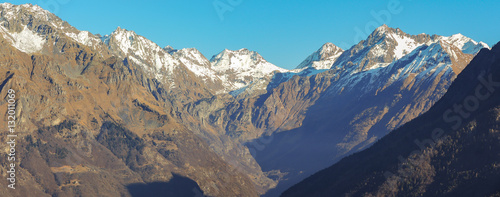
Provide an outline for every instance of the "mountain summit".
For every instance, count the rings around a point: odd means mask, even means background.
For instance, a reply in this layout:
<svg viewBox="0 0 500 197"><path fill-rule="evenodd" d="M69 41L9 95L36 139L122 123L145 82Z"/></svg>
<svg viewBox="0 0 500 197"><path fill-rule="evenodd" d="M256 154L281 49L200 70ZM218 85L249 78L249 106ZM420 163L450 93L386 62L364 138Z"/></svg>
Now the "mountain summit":
<svg viewBox="0 0 500 197"><path fill-rule="evenodd" d="M382 25L373 31L366 40L364 40L352 47L340 56L333 66L333 68L338 67L351 68L357 71L363 71L386 66L390 63L403 57L421 46L444 41L446 45L458 47L463 53L470 54L475 54L481 49L488 46L481 42L477 42L460 34L449 37L423 34L415 35L410 35L397 28L398 29L391 28L385 25Z"/></svg>
<svg viewBox="0 0 500 197"><path fill-rule="evenodd" d="M309 56L300 64L296 67L296 69L300 69L307 68L311 67L317 70L330 69L333 64L337 59L344 51L339 47L338 47L331 43L326 43L319 49L315 52Z"/></svg>
<svg viewBox="0 0 500 197"><path fill-rule="evenodd" d="M276 71L281 72L286 72L288 70L275 66L264 59L259 53L245 49L236 50L236 51L226 49L214 56L210 60L212 69L220 76L224 84L231 84L228 88L230 90L236 90L247 86L255 82L259 81L259 79L272 77L272 73Z"/></svg>

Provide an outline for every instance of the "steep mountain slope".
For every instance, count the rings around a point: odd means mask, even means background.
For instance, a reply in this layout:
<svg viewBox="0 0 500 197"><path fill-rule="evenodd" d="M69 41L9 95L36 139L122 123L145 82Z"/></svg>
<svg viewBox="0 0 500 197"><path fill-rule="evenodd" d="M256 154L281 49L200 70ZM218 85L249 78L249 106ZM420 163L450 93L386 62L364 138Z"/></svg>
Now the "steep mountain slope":
<svg viewBox="0 0 500 197"><path fill-rule="evenodd" d="M144 86L148 88L158 100L171 103L175 112L175 118L204 140L210 144L210 148L222 157L226 161L243 173L251 176L257 187L257 191L263 192L276 184L266 177L247 149L238 141L231 141L229 133L235 131L228 128L227 133L225 128L214 127L206 124L204 118L195 119L198 115L207 112L189 110L191 105L197 105L206 100L216 100L224 105L209 106L213 108L219 106L224 106L235 99L226 96L225 93L242 88L235 96L244 91L248 94L261 94L265 92L265 85L269 82L273 72L278 71L287 71L269 63L257 53L246 49L235 51L226 50L213 58L210 63L197 49L188 49L174 50L170 48L162 49L151 41L130 31L119 28L110 35L102 38L103 42L107 44L112 52L119 57L125 58L129 64L134 64L136 68L140 68L150 75L145 78L137 78Z"/></svg>
<svg viewBox="0 0 500 197"><path fill-rule="evenodd" d="M173 92L178 88L200 91L196 96L209 91L181 63L171 71L182 71L179 77L194 78L174 85L157 74L168 74L170 63L162 64L170 57L159 50L144 50L146 40L124 31L140 43L131 42L126 50L113 50L122 45L112 45L119 40L112 37L104 43L98 37L85 32L79 32L52 14L36 6L28 5L15 6L4 2L1 6L0 59L1 84L0 93L6 95L9 88L16 90L17 129L19 137L17 141L17 174L19 178L14 191L4 187L0 190L1 196L130 196L130 184L159 182L167 185L181 177L194 181L196 187L186 188L188 193L215 196L258 196L252 179L230 165L210 148L209 144L178 121L176 110L183 94L189 102L189 92ZM8 162L6 152L2 152L2 174L6 175ZM149 62L136 57L158 57ZM3 111L8 107L5 99L0 104ZM6 133L2 133L1 139L6 141ZM164 94L171 89L174 95ZM69 32L84 36L74 37ZM2 144L2 150L7 150L6 144ZM6 125L5 118L0 123Z"/></svg>
<svg viewBox="0 0 500 197"><path fill-rule="evenodd" d="M211 63L201 52L194 48L190 48L188 49L183 49L179 50L167 49L166 52L170 51L170 54L172 54L173 58L177 59L183 63L188 69L194 73L197 77L202 79L204 84L217 94L220 93L226 92L226 88L224 82L211 67Z"/></svg>
<svg viewBox="0 0 500 197"><path fill-rule="evenodd" d="M446 91L451 83L472 58L473 55L463 53L461 49L449 43L442 40L440 36L430 36L423 34L416 36L408 35L400 30L382 26L373 32L366 40L346 51L340 56L329 71L309 78L320 82L311 86L328 86L328 89L321 89L315 94L320 96L308 101L302 113L297 113L304 117L300 127L274 135L272 142L268 144L257 154L256 158L264 171L279 170L287 174L275 190L269 192L268 196L275 196L288 187L317 171L334 163L344 156L363 149L369 146L375 141L385 135L391 130L400 126L428 110ZM277 87L273 91L283 93L286 82ZM410 51L397 49L402 46ZM405 41L395 42L398 37ZM318 80L318 76L324 79ZM288 102L283 99L283 103Z"/></svg>
<svg viewBox="0 0 500 197"><path fill-rule="evenodd" d="M203 80L194 73L180 60L175 58L153 42L142 36L136 34L135 32L126 30L119 27L111 34L101 38L108 47L113 55L115 55L126 60L127 64L136 65L133 67L142 70L147 74L146 78L136 79L142 81L143 85L152 89L156 86L162 86L161 90L153 93L158 98L162 97L168 99L167 101L182 104L195 101L201 98L210 97L216 86L210 83L205 84Z"/></svg>
<svg viewBox="0 0 500 197"><path fill-rule="evenodd" d="M500 86L500 45L497 44L492 50L483 49L456 79L447 92L428 112L392 132L364 151L352 155L332 166L315 174L286 191L282 196L496 196L500 195L500 170L499 166L500 158L499 150L500 146L499 124L500 110L500 94L498 90Z"/></svg>

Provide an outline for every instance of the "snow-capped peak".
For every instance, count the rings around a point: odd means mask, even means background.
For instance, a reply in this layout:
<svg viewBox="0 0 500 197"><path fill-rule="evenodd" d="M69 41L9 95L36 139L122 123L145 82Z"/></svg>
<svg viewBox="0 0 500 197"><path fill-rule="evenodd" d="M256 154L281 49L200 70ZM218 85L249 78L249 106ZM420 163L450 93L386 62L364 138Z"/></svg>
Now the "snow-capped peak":
<svg viewBox="0 0 500 197"><path fill-rule="evenodd" d="M360 67L332 67L338 75L338 79L332 87L330 93L339 93L357 86L363 91L356 90L357 94L370 91L385 89L384 88L397 81L401 82L409 80L414 84L419 83L422 81L436 79L440 75L448 77L459 74L474 56L470 54L464 54L460 48L440 39L436 35L434 39L422 44L400 59L395 59L391 62L382 64L376 68L366 69L357 69ZM353 56L352 61L367 62L367 57Z"/></svg>
<svg viewBox="0 0 500 197"><path fill-rule="evenodd" d="M486 43L482 42L477 42L465 36L460 33L447 37L441 37L441 41L442 40L451 44L457 47L467 54L475 54L479 52L482 48L489 48L489 47Z"/></svg>
<svg viewBox="0 0 500 197"><path fill-rule="evenodd" d="M129 53L129 49L133 48L134 38L138 36L137 35L134 31L128 31L125 29L120 28L122 27L117 27L116 30L113 31L110 37L114 39L115 43L121 50L124 54L125 55L127 55Z"/></svg>
<svg viewBox="0 0 500 197"><path fill-rule="evenodd" d="M360 42L341 55L332 68L335 69L346 67L354 68L353 72L365 71L386 66L394 61L402 58L421 46L443 41L453 45L460 49L463 53L470 54L475 54L482 48L487 46L486 44L476 42L471 39L466 37L461 34L457 34L449 37L437 36L431 36L426 34L410 35L399 29L390 28L386 25L377 28L367 39Z"/></svg>
<svg viewBox="0 0 500 197"><path fill-rule="evenodd" d="M387 34L386 33L391 31L395 29L389 27L385 24L383 24L383 25L377 28L373 31L371 35L375 36L378 35L380 36L381 35Z"/></svg>
<svg viewBox="0 0 500 197"><path fill-rule="evenodd" d="M259 53L244 48L239 50L234 51L226 49L217 55L212 57L210 61L212 64L212 68L217 71L222 71L233 70L237 72L244 72L253 70L254 71L265 74L268 74L274 71L281 71L283 72L288 70L276 66L266 61Z"/></svg>
<svg viewBox="0 0 500 197"><path fill-rule="evenodd" d="M329 43L325 43L320 49L320 53L323 59L325 59L332 56L337 54L339 51L342 52L343 52L343 49L339 48L341 47L338 47L332 43L328 42Z"/></svg>
<svg viewBox="0 0 500 197"><path fill-rule="evenodd" d="M218 78L215 72L210 68L211 64L209 61L201 52L194 48L186 48L179 50L175 50L175 52L172 52L173 57L179 60L190 70L196 75L202 77L203 80L209 79L214 80ZM170 51L173 51L173 47L172 50Z"/></svg>
<svg viewBox="0 0 500 197"><path fill-rule="evenodd" d="M2 17L6 18L11 19L17 16L22 10L27 11L31 13L31 15L35 18L48 20L48 15L52 14L49 11L45 10L39 6L30 4L14 5L10 3L1 3L0 5Z"/></svg>
<svg viewBox="0 0 500 197"><path fill-rule="evenodd" d="M368 70L386 66L393 61L401 58L422 44L422 41L417 41L416 37L409 35L398 29L391 28L386 25L382 25L373 31L366 40L361 41L356 45L350 48L349 50L342 54L334 64L334 67L343 67L345 66L354 68L356 72Z"/></svg>
<svg viewBox="0 0 500 197"><path fill-rule="evenodd" d="M366 45L374 45L378 46L380 50L371 51L380 56L385 54L382 53L387 53L391 54L386 58L395 59L399 59L412 51L419 46L423 44L423 42L418 42L415 37L405 33L401 29L397 28L391 28L384 24L376 29L374 31L367 40ZM385 51L384 48L391 48Z"/></svg>
<svg viewBox="0 0 500 197"><path fill-rule="evenodd" d="M129 59L137 64L142 66L145 70L154 75L158 79L162 79L167 73L167 76L173 74L173 70L180 64L179 60L175 59L154 42L144 37L137 34L133 31L126 30L120 27L118 27L111 35L102 37L104 42L108 45L111 50L119 56ZM161 70L166 69L166 74Z"/></svg>
<svg viewBox="0 0 500 197"><path fill-rule="evenodd" d="M155 60L150 58L155 58L152 56L158 55L162 55L166 54L166 56L171 56L165 53L164 54L164 50L155 43L149 40L142 36L138 35L133 31L127 30L120 27L116 27L118 28L111 34L109 39L108 44L118 47L123 56L131 55L135 55L141 57L145 60Z"/></svg>
<svg viewBox="0 0 500 197"><path fill-rule="evenodd" d="M223 51L216 55L211 58L211 62L220 60L221 59L228 58L232 56L250 56L254 59L263 59L257 52L251 51L245 48L243 48L238 50L234 50L224 49Z"/></svg>
<svg viewBox="0 0 500 197"><path fill-rule="evenodd" d="M6 2L2 3L0 3L0 7L7 8L8 8L13 6L13 4Z"/></svg>
<svg viewBox="0 0 500 197"><path fill-rule="evenodd" d="M166 52L171 54L178 51L178 50L173 48L172 46L168 45L162 49L166 51Z"/></svg>
<svg viewBox="0 0 500 197"><path fill-rule="evenodd" d="M295 69L313 68L317 70L328 69L330 68L337 59L344 51L339 47L331 43L326 43L319 49L315 52L309 56L300 64Z"/></svg>
<svg viewBox="0 0 500 197"><path fill-rule="evenodd" d="M236 50L236 51L225 49L220 53L212 57L210 61L211 63L211 67L217 74L223 82L223 84L228 84L227 89L230 91L239 89L247 86L256 80L270 76L274 71L283 72L287 72L288 70L278 67L266 61L261 55L256 52L245 49Z"/></svg>

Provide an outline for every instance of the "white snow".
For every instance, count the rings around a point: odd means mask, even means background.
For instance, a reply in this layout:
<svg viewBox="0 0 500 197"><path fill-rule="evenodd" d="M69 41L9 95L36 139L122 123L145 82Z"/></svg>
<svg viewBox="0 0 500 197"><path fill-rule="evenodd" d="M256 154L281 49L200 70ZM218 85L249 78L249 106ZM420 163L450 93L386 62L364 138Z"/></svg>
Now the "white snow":
<svg viewBox="0 0 500 197"><path fill-rule="evenodd" d="M491 49L488 44L485 43L481 41L478 43L483 46L485 48Z"/></svg>
<svg viewBox="0 0 500 197"><path fill-rule="evenodd" d="M197 49L191 48L185 48L172 53L173 57L180 60L186 67L196 75L200 77L204 80L210 79L211 80L219 79L219 78L214 70L210 69L211 65L211 64L208 59L205 58ZM174 49L170 47L171 49L168 50L174 50Z"/></svg>
<svg viewBox="0 0 500 197"><path fill-rule="evenodd" d="M42 37L30 30L25 26L24 25L24 29L20 32L17 32L9 33L2 25L1 30L3 33L4 38L10 41L11 41L12 45L13 46L19 50L26 53L33 53L41 51L43 47L46 42L45 38Z"/></svg>
<svg viewBox="0 0 500 197"><path fill-rule="evenodd" d="M370 68L370 70L373 69L383 68L388 66L389 65L391 64L389 63L378 63L376 64Z"/></svg>
<svg viewBox="0 0 500 197"><path fill-rule="evenodd" d="M441 38L422 44L414 43L401 37L397 41L398 45L406 46L404 49L412 51L395 60L390 63L379 63L367 70L359 71L359 69L351 69L340 66L335 70L338 75L338 80L334 82L326 94L338 94L344 91L357 87L362 90L359 94L367 93L369 91L385 87L397 81L403 81L412 76L415 83L419 83L426 80L434 80L438 75L442 74L449 76L453 71L452 67L453 63L450 59L456 59L460 49L456 48L457 43L453 44L445 41ZM398 49L400 52L405 50ZM373 48L378 49L375 45Z"/></svg>
<svg viewBox="0 0 500 197"><path fill-rule="evenodd" d="M447 42L457 47L467 54L475 54L481 50L483 48L490 48L486 43L482 42L477 42L459 33L448 37L440 36L440 40Z"/></svg>
<svg viewBox="0 0 500 197"><path fill-rule="evenodd" d="M175 68L179 65L179 61L173 58L170 54L166 53L163 49L153 42L143 37L138 35L133 31L129 31L118 27L110 36L106 36L102 38L104 42L110 45L116 45L119 49L124 57L131 57L135 56L135 61L140 61L143 66L149 67L148 65L153 66L155 70L155 74L159 79L164 75L159 73L163 71L161 70L165 68L167 76L172 75ZM145 69L150 71L150 68Z"/></svg>
<svg viewBox="0 0 500 197"><path fill-rule="evenodd" d="M12 19L17 16L21 9L31 12L33 17L37 18L38 19L48 20L51 13L37 5L25 4L19 5L15 5L8 3L1 3L0 6L4 9L2 14L4 15L2 16L8 19Z"/></svg>
<svg viewBox="0 0 500 197"><path fill-rule="evenodd" d="M331 43L326 43L319 49L315 52L309 56L295 68L298 69L310 67L314 68L318 70L326 69L330 69L333 64L343 52L344 51L340 48Z"/></svg>
<svg viewBox="0 0 500 197"><path fill-rule="evenodd" d="M99 38L93 36L90 32L86 31L81 31L77 33L79 34L73 33L64 33L68 36L74 40L84 45L89 46L93 46L93 45L98 43L102 41L98 39Z"/></svg>
<svg viewBox="0 0 500 197"><path fill-rule="evenodd" d="M395 58L398 59L399 59L411 52L418 47L422 45L421 43L417 43L415 40L408 36L404 36L400 34L392 34L391 32L390 36L396 41L396 46L394 52Z"/></svg>
<svg viewBox="0 0 500 197"><path fill-rule="evenodd" d="M252 81L272 75L273 71L283 72L287 72L288 70L278 67L268 62L261 56L257 53L253 51L249 51L248 49L242 49L235 51L225 49L224 51L215 56L210 60L211 64L211 68L218 74L226 87L230 91L239 89L249 85ZM229 80L228 76L232 75L236 78L233 80Z"/></svg>

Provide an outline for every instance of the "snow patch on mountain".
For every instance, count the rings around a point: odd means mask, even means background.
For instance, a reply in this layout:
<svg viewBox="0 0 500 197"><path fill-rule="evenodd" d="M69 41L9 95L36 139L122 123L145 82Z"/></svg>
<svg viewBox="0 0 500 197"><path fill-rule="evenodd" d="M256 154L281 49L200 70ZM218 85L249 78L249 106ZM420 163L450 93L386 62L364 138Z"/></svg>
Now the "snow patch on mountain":
<svg viewBox="0 0 500 197"><path fill-rule="evenodd" d="M115 46L120 50L120 55L125 57L130 56L136 56L136 60L140 60L146 65L150 65L155 67L159 72L163 67L171 74L179 63L179 61L173 58L170 54L166 53L163 49L153 42L149 40L142 36L137 35L134 31L129 31L119 27L108 37L104 37L104 42L111 46Z"/></svg>
<svg viewBox="0 0 500 197"><path fill-rule="evenodd" d="M403 34L396 34L392 33L388 35L395 40L396 44L394 51L395 58L398 59L399 59L411 52L415 49L423 44L424 43L418 43L413 39L410 37Z"/></svg>
<svg viewBox="0 0 500 197"><path fill-rule="evenodd" d="M100 37L101 41L107 45L109 45L109 43L111 36L109 35L105 35Z"/></svg>
<svg viewBox="0 0 500 197"><path fill-rule="evenodd" d="M209 60L204 56L198 50L194 48L186 48L179 50L175 50L172 48L170 50L173 57L179 60L191 71L196 75L202 78L204 81L208 79L214 80L219 78L214 70L211 69L211 64Z"/></svg>
<svg viewBox="0 0 500 197"><path fill-rule="evenodd" d="M101 42L101 40L96 37L89 32L87 31L81 31L77 33L70 32L66 32L65 35L66 35L79 43L80 43L87 46L93 46L93 45Z"/></svg>
<svg viewBox="0 0 500 197"><path fill-rule="evenodd" d="M421 79L426 76L439 73L442 69L451 68L452 63L449 56L458 56L452 52L449 46L444 46L440 43L433 43L427 46L427 45L420 48L399 61L397 61L391 64L391 69L397 69L397 73L391 76L391 80L405 79L413 74L419 74L415 76L417 79Z"/></svg>
<svg viewBox="0 0 500 197"><path fill-rule="evenodd" d="M33 53L41 51L45 43L46 43L46 39L37 34L30 30L25 26L24 25L24 29L20 32L15 32L9 33L8 30L1 26L1 30L3 33L4 38L10 41L14 47L23 52L28 53Z"/></svg>

